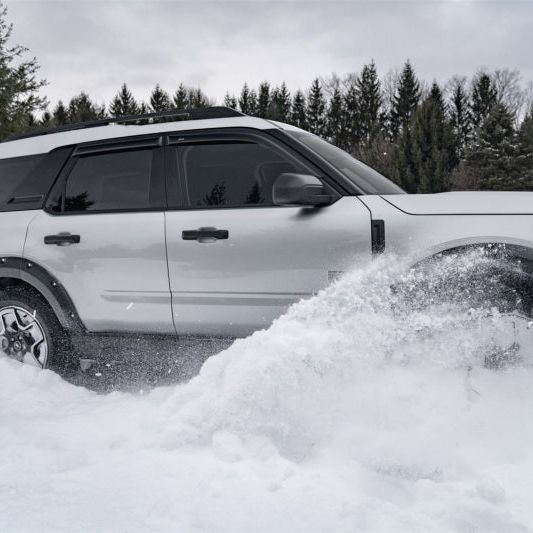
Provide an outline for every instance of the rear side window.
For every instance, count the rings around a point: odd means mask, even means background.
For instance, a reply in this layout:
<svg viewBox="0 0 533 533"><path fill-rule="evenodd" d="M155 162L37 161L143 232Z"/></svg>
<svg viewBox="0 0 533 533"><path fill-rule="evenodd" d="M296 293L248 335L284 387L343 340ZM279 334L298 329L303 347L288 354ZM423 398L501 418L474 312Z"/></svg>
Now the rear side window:
<svg viewBox="0 0 533 533"><path fill-rule="evenodd" d="M14 193L37 165L43 159L43 154L4 159L0 159L0 205L4 205L13 199Z"/></svg>
<svg viewBox="0 0 533 533"><path fill-rule="evenodd" d="M155 151L151 149L105 153L83 156L78 158L68 177L66 186L63 210L67 212L100 211L130 210L147 209L151 207L151 185L154 163Z"/></svg>
<svg viewBox="0 0 533 533"><path fill-rule="evenodd" d="M273 206L272 189L274 183L280 174L289 172L309 173L309 170L296 160L283 153L261 144L252 142L229 141L231 142L210 142L179 146L176 151L180 173L183 177L186 200L189 207L197 208L250 207Z"/></svg>

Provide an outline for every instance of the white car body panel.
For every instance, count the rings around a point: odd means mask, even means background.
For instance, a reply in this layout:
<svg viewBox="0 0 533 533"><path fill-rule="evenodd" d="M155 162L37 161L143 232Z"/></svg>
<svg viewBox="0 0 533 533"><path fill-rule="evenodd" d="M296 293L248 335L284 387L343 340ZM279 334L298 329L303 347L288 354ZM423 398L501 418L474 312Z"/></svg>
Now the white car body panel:
<svg viewBox="0 0 533 533"><path fill-rule="evenodd" d="M267 326L291 304L322 289L337 275L369 259L371 255L370 213L357 197L344 197L331 206L320 209L292 207L277 207L173 211L167 213L167 239L170 282L175 323L178 335L184 333L242 336ZM229 239L211 242L183 241L180 232L200 227L213 227L229 231Z"/></svg>
<svg viewBox="0 0 533 533"><path fill-rule="evenodd" d="M451 214L452 206L448 201L448 213L438 214L413 215L402 211L390 203L391 199L407 207L408 201L404 202L397 197L364 196L360 199L371 210L373 219L385 220L385 233L386 251L402 256L409 255L413 262L426 258L443 251L467 245L486 243L499 243L515 245L531 249L533 254L533 215L519 214ZM524 205L518 195L523 194L533 202L533 193L518 193L515 197L518 201L518 209L509 203L509 193L492 192L494 205L507 199L507 210L519 209ZM459 211L463 210L464 204L458 203L455 208ZM471 196L474 204L475 197ZM420 195L424 199L427 195ZM412 205L417 203L416 198ZM407 197L411 195L401 195Z"/></svg>
<svg viewBox="0 0 533 533"><path fill-rule="evenodd" d="M504 215L533 214L533 193L526 192L468 191L466 192L451 192L435 194L399 195L390 195L382 196L385 200L404 212L413 215L472 215L477 214Z"/></svg>
<svg viewBox="0 0 533 533"><path fill-rule="evenodd" d="M54 216L42 211L30 222L23 258L35 262L45 268L65 287L88 331L117 331L151 333L173 333L164 233L164 212L75 215ZM81 235L80 244L61 246L44 244L44 236L67 232Z"/></svg>
<svg viewBox="0 0 533 533"><path fill-rule="evenodd" d="M27 211L23 212L12 212L0 213L0 223L3 230L0 242L0 258L12 257L21 257L23 252L27 229L30 223L39 213L35 211Z"/></svg>

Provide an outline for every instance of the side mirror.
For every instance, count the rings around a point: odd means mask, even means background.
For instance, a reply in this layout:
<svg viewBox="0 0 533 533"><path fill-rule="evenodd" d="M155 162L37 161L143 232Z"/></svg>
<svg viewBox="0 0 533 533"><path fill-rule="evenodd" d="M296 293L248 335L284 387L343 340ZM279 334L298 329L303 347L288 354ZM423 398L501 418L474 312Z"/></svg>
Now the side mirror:
<svg viewBox="0 0 533 533"><path fill-rule="evenodd" d="M274 204L282 206L322 206L331 204L334 198L326 193L325 188L321 181L316 177L311 175L290 173L283 173L274 182L272 194Z"/></svg>

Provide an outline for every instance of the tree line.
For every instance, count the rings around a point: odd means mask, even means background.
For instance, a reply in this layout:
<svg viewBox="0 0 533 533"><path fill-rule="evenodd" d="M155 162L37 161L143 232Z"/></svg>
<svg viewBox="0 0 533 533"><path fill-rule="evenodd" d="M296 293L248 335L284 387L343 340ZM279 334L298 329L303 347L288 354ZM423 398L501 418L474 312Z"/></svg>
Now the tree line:
<svg viewBox="0 0 533 533"><path fill-rule="evenodd" d="M519 72L506 69L491 72L481 69L469 78L455 77L443 86L434 81L430 84L420 79L410 61L406 61L399 71L391 71L380 78L375 62L371 61L358 72L342 77L316 78L307 90L289 91L285 82L275 85L265 81L255 88L245 83L238 93L226 93L223 104L249 115L289 123L323 137L376 169L412 193L431 193L452 190L533 190L533 100L530 93L521 87ZM12 28L6 18L6 10L0 2L0 140L21 131L100 119L164 111L174 108L185 109L205 107L218 103L199 89L180 84L170 93L156 83L147 101L137 100L125 82L108 105L98 104L85 91L50 108L47 99L40 95L47 82L38 78L38 65L35 59L24 59L27 49L9 44Z"/></svg>

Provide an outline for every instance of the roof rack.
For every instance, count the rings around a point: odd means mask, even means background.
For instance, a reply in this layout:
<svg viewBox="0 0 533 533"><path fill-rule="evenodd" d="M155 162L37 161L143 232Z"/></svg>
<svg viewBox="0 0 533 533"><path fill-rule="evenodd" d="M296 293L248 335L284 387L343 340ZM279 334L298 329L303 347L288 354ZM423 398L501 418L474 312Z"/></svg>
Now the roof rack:
<svg viewBox="0 0 533 533"><path fill-rule="evenodd" d="M78 123L67 124L56 127L37 130L21 134L17 134L12 136L7 139L9 141L56 133L83 129L108 125L113 124L125 124L135 122L137 123L142 122L153 123L154 119L180 117L184 119L193 120L223 118L239 117L245 115L229 107L217 106L212 107L191 109L172 109L160 112L150 113L109 118Z"/></svg>

